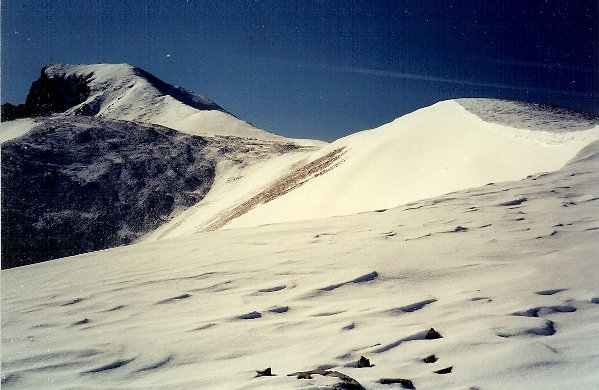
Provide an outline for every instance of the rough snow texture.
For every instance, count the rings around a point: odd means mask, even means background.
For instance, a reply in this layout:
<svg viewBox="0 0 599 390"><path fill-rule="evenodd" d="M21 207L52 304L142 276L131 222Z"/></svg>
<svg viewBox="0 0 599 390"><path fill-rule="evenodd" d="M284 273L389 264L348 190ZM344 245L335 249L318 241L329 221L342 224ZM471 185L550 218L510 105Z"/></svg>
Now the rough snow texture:
<svg viewBox="0 0 599 390"><path fill-rule="evenodd" d="M463 107L485 121L499 124L520 129L537 130L555 132L568 132L592 129L599 125L599 116L587 113L575 111L556 106L495 99L469 98L464 98L455 100Z"/></svg>
<svg viewBox="0 0 599 390"><path fill-rule="evenodd" d="M536 389L559 388L596 389L599 385L596 336L599 331L599 294L596 255L599 250L599 142L583 149L569 164L555 172L535 175L520 181L482 186L380 212L237 230L222 230L148 244L139 244L2 271L2 387L7 389L34 388L135 388L324 389L339 382L340 377L317 375L305 380L286 375L301 372L337 372L354 379L367 389L388 389L382 378L401 378L418 389ZM426 340L430 327L441 333L442 339ZM357 368L361 355L375 366ZM268 366L274 376L255 375ZM421 361L434 353L437 359L433 364Z"/></svg>

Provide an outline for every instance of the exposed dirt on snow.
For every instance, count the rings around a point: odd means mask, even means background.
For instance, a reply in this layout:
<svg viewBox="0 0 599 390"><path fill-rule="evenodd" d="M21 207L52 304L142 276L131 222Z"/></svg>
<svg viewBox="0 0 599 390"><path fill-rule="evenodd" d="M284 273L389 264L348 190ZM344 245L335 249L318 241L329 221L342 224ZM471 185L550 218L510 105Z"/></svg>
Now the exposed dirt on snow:
<svg viewBox="0 0 599 390"><path fill-rule="evenodd" d="M343 147L332 151L321 157L307 163L299 163L296 167L292 167L291 172L277 179L264 190L243 203L230 210L226 210L220 214L203 230L208 231L218 230L229 222L242 215L261 204L269 202L299 187L312 178L320 176L333 169L344 161L342 160L343 152Z"/></svg>

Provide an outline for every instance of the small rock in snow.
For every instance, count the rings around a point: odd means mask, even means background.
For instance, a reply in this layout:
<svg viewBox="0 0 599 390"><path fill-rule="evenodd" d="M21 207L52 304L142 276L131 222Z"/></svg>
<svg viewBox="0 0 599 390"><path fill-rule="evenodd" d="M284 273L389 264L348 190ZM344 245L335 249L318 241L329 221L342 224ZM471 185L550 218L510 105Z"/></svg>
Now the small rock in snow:
<svg viewBox="0 0 599 390"><path fill-rule="evenodd" d="M453 365L449 367L445 368L435 371L434 372L434 373L439 374L448 374L452 372Z"/></svg>
<svg viewBox="0 0 599 390"><path fill-rule="evenodd" d="M372 366L368 358L361 356L359 360L358 361L358 368L372 367Z"/></svg>
<svg viewBox="0 0 599 390"><path fill-rule="evenodd" d="M256 371L257 373L256 377L271 376L275 376L272 372L271 367L269 367L265 369L260 371Z"/></svg>
<svg viewBox="0 0 599 390"><path fill-rule="evenodd" d="M426 340L429 340L442 338L441 334L438 333L434 328L430 328L425 337Z"/></svg>

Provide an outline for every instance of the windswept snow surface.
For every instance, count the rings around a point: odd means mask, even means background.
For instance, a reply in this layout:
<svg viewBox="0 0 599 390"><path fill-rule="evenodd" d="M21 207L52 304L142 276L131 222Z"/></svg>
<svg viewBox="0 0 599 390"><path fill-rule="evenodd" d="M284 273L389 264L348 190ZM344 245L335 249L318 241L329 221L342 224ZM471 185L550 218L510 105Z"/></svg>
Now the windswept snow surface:
<svg viewBox="0 0 599 390"><path fill-rule="evenodd" d="M0 122L0 144L18 137L22 136L26 134L34 128L37 124L36 120L29 118L25 118L12 121L4 122Z"/></svg>
<svg viewBox="0 0 599 390"><path fill-rule="evenodd" d="M51 77L83 76L87 78L90 95L84 102L69 109L65 114L84 115L95 115L108 118L161 125L193 135L210 136L214 135L243 137L274 140L283 138L260 129L235 117L208 99L179 87L167 84L141 69L127 64L109 64L77 65L55 64L46 68L46 73Z"/></svg>
<svg viewBox="0 0 599 390"><path fill-rule="evenodd" d="M552 173L537 174L523 180L482 186L384 211L238 230L224 230L113 249L2 271L2 387L8 389L35 388L105 388L326 389L342 379L315 375L310 379L297 379L287 374L321 368L349 375L367 389L402 388L379 384L381 378L409 379L417 389L598 389L599 273L596 262L599 251L599 141L583 149L568 165ZM368 358L374 367L357 368L360 355ZM273 377L256 377L256 371L271 367ZM425 339L430 327L439 332L443 338ZM433 353L438 360L432 364L421 361Z"/></svg>
<svg viewBox="0 0 599 390"><path fill-rule="evenodd" d="M352 214L395 207L409 202L495 182L518 180L535 173L553 171L561 167L585 146L599 138L599 119L583 119L561 111L558 115L545 115L535 106L522 103L487 99L462 99L458 101L444 101L402 117L376 129L360 132L338 140L307 157L296 165L285 164L286 172L282 175L271 175L275 170L253 171L252 179L242 180L214 195L227 194L229 202L220 204L225 211L213 212L201 204L196 207L197 213L189 213L173 224L163 226L169 237L222 227L237 228ZM327 164L314 164L332 155L336 156ZM487 122L463 107L469 108L488 120Z"/></svg>

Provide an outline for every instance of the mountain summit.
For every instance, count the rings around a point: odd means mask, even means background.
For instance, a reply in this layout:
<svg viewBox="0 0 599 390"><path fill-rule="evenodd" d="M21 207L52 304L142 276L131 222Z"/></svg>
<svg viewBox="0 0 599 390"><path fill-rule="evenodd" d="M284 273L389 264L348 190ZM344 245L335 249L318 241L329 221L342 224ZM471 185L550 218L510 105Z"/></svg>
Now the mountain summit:
<svg viewBox="0 0 599 390"><path fill-rule="evenodd" d="M237 118L209 99L180 87L174 86L164 82L141 68L127 64L104 64L82 65L54 64L43 68L39 79L33 82L25 104L17 106L7 105L3 106L3 120L34 116L43 116L55 113L71 115L96 116L106 118L162 125L193 135L211 136L218 135L265 139L273 139L282 138L258 128Z"/></svg>
<svg viewBox="0 0 599 390"><path fill-rule="evenodd" d="M39 79L33 82L24 105L3 105L3 119L22 118L3 122L0 137L2 148L2 236L1 255L3 268L23 265L131 243L202 199L211 190L218 166L228 174L282 154L312 149L309 141L298 142L263 131L235 117L207 98L164 82L144 70L128 64L73 65L55 64L42 69Z"/></svg>

